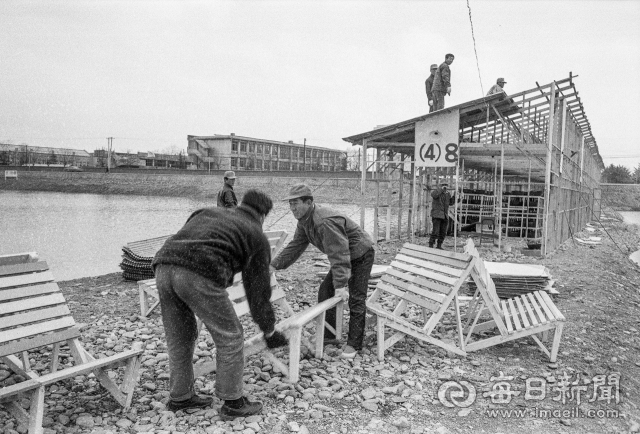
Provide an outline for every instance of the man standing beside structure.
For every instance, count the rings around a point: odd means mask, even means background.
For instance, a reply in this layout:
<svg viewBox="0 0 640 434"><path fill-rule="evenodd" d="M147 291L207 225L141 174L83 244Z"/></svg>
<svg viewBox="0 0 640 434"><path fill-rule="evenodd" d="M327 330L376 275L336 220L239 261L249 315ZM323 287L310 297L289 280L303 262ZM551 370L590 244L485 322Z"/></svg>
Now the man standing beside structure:
<svg viewBox="0 0 640 434"><path fill-rule="evenodd" d="M444 109L444 98L445 94L450 95L451 91L451 72L449 67L454 59L454 55L449 53L445 57L445 61L437 68L434 79L432 90L434 101L434 111Z"/></svg>
<svg viewBox="0 0 640 434"><path fill-rule="evenodd" d="M350 316L348 339L342 351L341 358L353 359L363 346L366 314L366 302L368 283L375 256L372 239L357 224L347 217L331 209L314 204L311 190L306 184L298 184L293 186L285 200L289 201L290 209L298 222L293 239L270 264L276 270L288 268L301 256L310 243L327 255L330 263L330 269L319 289L317 301L321 302L339 294L348 300ZM325 319L328 324L335 329L336 323L336 308L327 311ZM331 330L325 330L325 340L335 340L336 336Z"/></svg>
<svg viewBox="0 0 640 434"><path fill-rule="evenodd" d="M437 240L437 248L442 250L442 245L447 233L448 225L448 212L449 206L454 204L455 196L451 196L448 190L448 183L442 183L431 193L432 199L433 197L431 214L433 227L428 246L432 248Z"/></svg>
<svg viewBox="0 0 640 434"><path fill-rule="evenodd" d="M224 175L224 184L222 189L218 192L217 201L217 206L220 207L232 208L236 208L238 203L233 187L235 183L236 177L234 171L226 171Z"/></svg>
<svg viewBox="0 0 640 434"><path fill-rule="evenodd" d="M425 83L427 98L428 98L429 112L430 113L434 111L434 104L432 90L435 74L438 68L438 64L432 64L430 68L430 76L426 79Z"/></svg>
<svg viewBox="0 0 640 434"><path fill-rule="evenodd" d="M226 402L219 411L224 420L256 414L262 410L262 403L249 401L243 396L244 346L243 327L235 312L226 288L232 285L235 273L241 272L247 299L252 317L263 332L268 348L274 348L287 345L287 338L275 329L275 316L270 300L271 294L269 264L270 260L270 245L262 230L262 223L274 204L267 195L256 190L248 190L238 208L228 211L212 207L195 211L176 235L168 239L153 260L168 350L170 375L170 400L166 408L172 411L206 407L212 404L212 399L198 396L194 389L193 355L198 332L196 317L200 318L213 338L216 348L217 368L215 386L215 395Z"/></svg>
<svg viewBox="0 0 640 434"><path fill-rule="evenodd" d="M489 90L486 96L489 96L494 94L505 93L503 88L506 83L507 82L503 80L505 79L501 77L502 78L498 78L496 84L493 85Z"/></svg>

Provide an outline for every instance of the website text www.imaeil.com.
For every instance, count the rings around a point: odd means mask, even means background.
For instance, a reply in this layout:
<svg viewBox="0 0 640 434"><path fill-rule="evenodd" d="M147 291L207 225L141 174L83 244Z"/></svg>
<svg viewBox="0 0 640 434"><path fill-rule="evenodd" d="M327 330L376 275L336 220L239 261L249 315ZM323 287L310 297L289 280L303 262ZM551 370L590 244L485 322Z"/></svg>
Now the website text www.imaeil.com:
<svg viewBox="0 0 640 434"><path fill-rule="evenodd" d="M447 408L470 408L480 397L490 400L490 407L484 411L488 417L499 418L620 418L620 410L611 407L620 403L620 372L596 375L589 378L576 374L575 378L565 372L557 378L530 377L517 380L500 372L498 376L491 376L491 388L479 395L475 387L471 382L463 380L442 382L437 393L439 401ZM556 407L560 404L565 408L549 408L542 405L528 405L532 404L541 404L546 399ZM520 397L515 408L510 408L516 397Z"/></svg>

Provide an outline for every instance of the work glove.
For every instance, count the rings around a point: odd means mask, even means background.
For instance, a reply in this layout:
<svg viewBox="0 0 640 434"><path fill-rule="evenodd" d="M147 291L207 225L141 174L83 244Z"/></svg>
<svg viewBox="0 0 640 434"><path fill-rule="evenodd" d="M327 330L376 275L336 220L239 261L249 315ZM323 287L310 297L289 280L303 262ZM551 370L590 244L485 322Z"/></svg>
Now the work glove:
<svg viewBox="0 0 640 434"><path fill-rule="evenodd" d="M284 334L278 331L274 331L270 336L264 335L264 338L269 349L272 349L288 345L288 340Z"/></svg>
<svg viewBox="0 0 640 434"><path fill-rule="evenodd" d="M429 100L428 102L429 106L433 106L433 100Z"/></svg>
<svg viewBox="0 0 640 434"><path fill-rule="evenodd" d="M348 301L349 297L349 291L348 287L343 287L335 290L335 296L340 296L345 302Z"/></svg>

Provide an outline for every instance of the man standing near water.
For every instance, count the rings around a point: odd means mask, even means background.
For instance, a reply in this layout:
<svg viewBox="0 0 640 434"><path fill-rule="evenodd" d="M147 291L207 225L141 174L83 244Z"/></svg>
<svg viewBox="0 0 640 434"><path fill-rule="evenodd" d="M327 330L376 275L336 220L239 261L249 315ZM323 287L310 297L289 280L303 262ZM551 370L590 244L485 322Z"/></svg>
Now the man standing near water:
<svg viewBox="0 0 640 434"><path fill-rule="evenodd" d="M275 316L270 300L271 294L269 264L270 260L270 246L262 230L262 223L274 204L267 195L256 190L248 190L240 206L231 210L223 210L213 207L195 211L177 234L168 239L153 260L168 350L170 374L170 400L166 408L172 411L206 407L212 404L212 398L198 396L194 389L193 354L198 333L196 317L200 318L211 335L215 344L217 365L215 395L225 401L219 412L224 420L256 414L262 410L262 402L252 402L243 396L244 344L243 328L225 289L232 285L234 274L241 272L247 299L252 317L263 332L268 348L275 348L287 345L287 338L275 329Z"/></svg>
<svg viewBox="0 0 640 434"><path fill-rule="evenodd" d="M233 208L237 207L238 202L233 188L236 178L234 171L226 171L224 175L224 184L222 189L218 192L217 199L217 207Z"/></svg>
<svg viewBox="0 0 640 434"><path fill-rule="evenodd" d="M342 350L341 358L353 359L362 348L364 339L366 300L369 279L375 256L372 239L355 222L340 213L323 206L315 205L310 188L304 184L297 184L291 188L289 194L284 200L288 200L291 211L298 222L293 239L270 264L275 270L284 269L293 264L311 244L327 255L331 268L320 286L318 294L318 303L337 295L348 298L350 317L348 339ZM326 311L326 322L335 329L336 323L336 308ZM325 330L326 343L334 343L336 337L332 330Z"/></svg>

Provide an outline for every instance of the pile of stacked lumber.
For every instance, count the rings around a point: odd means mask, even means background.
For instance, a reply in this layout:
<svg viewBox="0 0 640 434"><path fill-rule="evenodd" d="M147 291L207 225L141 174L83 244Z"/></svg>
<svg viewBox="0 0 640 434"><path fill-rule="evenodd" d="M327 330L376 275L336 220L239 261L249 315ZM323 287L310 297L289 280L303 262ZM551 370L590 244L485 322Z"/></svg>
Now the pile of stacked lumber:
<svg viewBox="0 0 640 434"><path fill-rule="evenodd" d="M484 264L492 279L495 285L497 295L501 298L512 298L524 294L540 290L545 291L550 294L555 294L559 293L553 288L554 282L548 269L542 265L532 264L524 264L500 262L491 262L485 261ZM474 282L470 280L469 285L470 292L475 292L476 286Z"/></svg>
<svg viewBox="0 0 640 434"><path fill-rule="evenodd" d="M137 241L129 243L122 248L123 253L120 267L123 271L123 279L136 281L150 279L155 277L152 269L151 264L155 255L165 242L171 236L163 236L146 240Z"/></svg>

